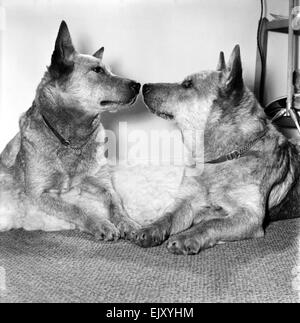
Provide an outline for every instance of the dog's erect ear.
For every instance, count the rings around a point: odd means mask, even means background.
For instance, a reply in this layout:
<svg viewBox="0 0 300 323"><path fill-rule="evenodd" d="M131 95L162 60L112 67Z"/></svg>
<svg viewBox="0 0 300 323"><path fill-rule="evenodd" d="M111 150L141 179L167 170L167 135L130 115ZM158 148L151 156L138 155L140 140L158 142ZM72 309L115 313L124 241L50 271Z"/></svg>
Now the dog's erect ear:
<svg viewBox="0 0 300 323"><path fill-rule="evenodd" d="M101 47L96 53L95 52L93 56L101 60L103 59L104 49L104 47Z"/></svg>
<svg viewBox="0 0 300 323"><path fill-rule="evenodd" d="M241 62L240 47L239 45L236 45L233 51L229 60L228 67L228 72L226 82L226 86L228 90L242 89L243 85L242 64Z"/></svg>
<svg viewBox="0 0 300 323"><path fill-rule="evenodd" d="M54 51L52 55L51 65L49 68L50 73L55 77L58 77L64 74L67 74L73 71L74 65L73 56L75 52L74 46L73 46L71 37L66 22L62 21L57 37Z"/></svg>
<svg viewBox="0 0 300 323"><path fill-rule="evenodd" d="M217 71L224 71L226 70L226 66L224 53L225 52L221 51L219 57L219 61L217 67Z"/></svg>

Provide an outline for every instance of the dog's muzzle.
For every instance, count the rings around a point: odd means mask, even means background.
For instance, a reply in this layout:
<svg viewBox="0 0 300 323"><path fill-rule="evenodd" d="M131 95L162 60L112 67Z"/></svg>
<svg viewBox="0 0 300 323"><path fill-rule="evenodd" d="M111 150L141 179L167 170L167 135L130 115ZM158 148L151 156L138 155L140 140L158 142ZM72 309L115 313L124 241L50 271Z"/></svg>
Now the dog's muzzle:
<svg viewBox="0 0 300 323"><path fill-rule="evenodd" d="M142 91L144 96L150 93L152 89L151 86L152 85L147 84L146 83L143 87Z"/></svg>
<svg viewBox="0 0 300 323"><path fill-rule="evenodd" d="M101 106L118 105L131 105L135 102L140 91L141 85L141 84L134 81L131 81L128 86L130 90L130 96L129 100L125 101L121 101L105 100L101 101L100 104Z"/></svg>
<svg viewBox="0 0 300 323"><path fill-rule="evenodd" d="M153 90L153 86L150 84L145 84L143 87L142 91L144 99L144 101L146 104L146 105L150 111L152 113L162 118L167 120L171 120L175 118L174 117L173 115L169 113L164 111L160 111L155 108L152 107L150 102L149 101L149 95L152 91Z"/></svg>
<svg viewBox="0 0 300 323"><path fill-rule="evenodd" d="M132 81L129 86L131 90L132 90L137 94L140 92L141 84L134 81Z"/></svg>

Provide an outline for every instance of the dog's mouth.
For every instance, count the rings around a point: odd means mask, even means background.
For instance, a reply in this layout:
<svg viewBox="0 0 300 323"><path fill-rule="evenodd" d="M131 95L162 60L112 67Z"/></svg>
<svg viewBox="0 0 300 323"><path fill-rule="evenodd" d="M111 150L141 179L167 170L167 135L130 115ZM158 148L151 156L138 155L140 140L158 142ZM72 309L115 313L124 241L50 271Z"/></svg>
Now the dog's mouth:
<svg viewBox="0 0 300 323"><path fill-rule="evenodd" d="M118 101L104 100L100 102L100 105L105 107L110 106L124 106L128 105L130 106L134 104L137 98L137 96L135 96L128 101Z"/></svg>
<svg viewBox="0 0 300 323"><path fill-rule="evenodd" d="M165 112L161 112L154 109L153 108L148 106L148 107L150 111L151 112L159 117L160 117L166 120L173 120L174 118L175 117L171 114Z"/></svg>

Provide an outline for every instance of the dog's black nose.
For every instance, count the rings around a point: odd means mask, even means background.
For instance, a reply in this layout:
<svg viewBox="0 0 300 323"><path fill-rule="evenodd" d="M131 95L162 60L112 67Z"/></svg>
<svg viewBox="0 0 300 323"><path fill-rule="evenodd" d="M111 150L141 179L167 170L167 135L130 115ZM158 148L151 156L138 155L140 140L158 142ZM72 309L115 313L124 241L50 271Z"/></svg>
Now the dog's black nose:
<svg viewBox="0 0 300 323"><path fill-rule="evenodd" d="M145 95L149 93L150 93L151 89L151 88L150 84L146 84L143 86L143 90L141 91L143 91L143 95Z"/></svg>
<svg viewBox="0 0 300 323"><path fill-rule="evenodd" d="M133 81L130 83L130 88L132 89L137 93L139 93L141 86L141 84Z"/></svg>

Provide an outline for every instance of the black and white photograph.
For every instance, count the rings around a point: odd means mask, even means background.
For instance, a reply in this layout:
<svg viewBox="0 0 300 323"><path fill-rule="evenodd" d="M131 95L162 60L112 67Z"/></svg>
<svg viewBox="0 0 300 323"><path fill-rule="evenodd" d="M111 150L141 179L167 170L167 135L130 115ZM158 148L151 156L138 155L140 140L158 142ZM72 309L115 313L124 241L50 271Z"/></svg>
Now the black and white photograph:
<svg viewBox="0 0 300 323"><path fill-rule="evenodd" d="M0 303L99 303L99 320L200 320L200 305L207 303L300 303L300 69L299 64L300 0L6 0L0 0Z"/></svg>

